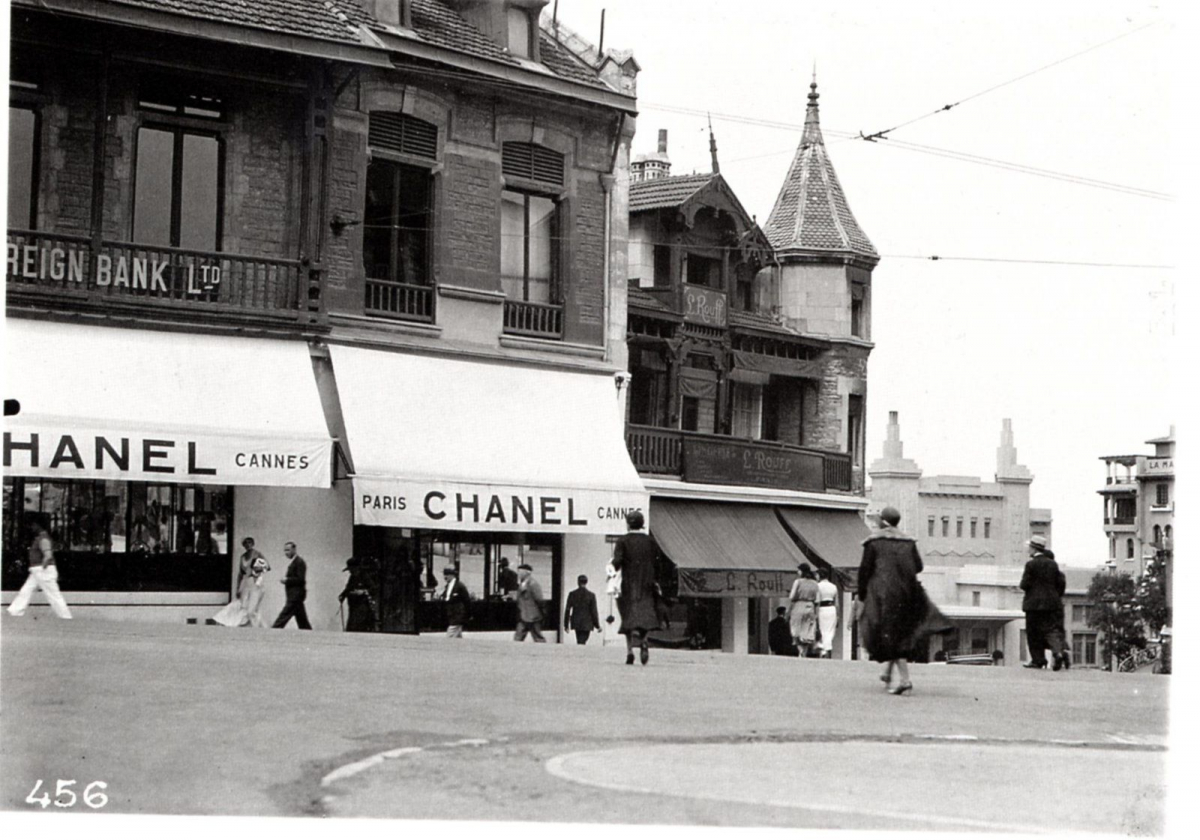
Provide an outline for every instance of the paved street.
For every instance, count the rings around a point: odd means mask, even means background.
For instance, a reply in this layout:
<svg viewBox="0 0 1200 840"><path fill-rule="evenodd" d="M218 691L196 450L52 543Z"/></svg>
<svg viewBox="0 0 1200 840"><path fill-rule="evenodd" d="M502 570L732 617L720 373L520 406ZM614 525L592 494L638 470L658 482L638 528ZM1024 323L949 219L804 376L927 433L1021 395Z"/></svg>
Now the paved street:
<svg viewBox="0 0 1200 840"><path fill-rule="evenodd" d="M95 621L11 620L1 623L3 808L23 810L36 780L76 779L79 794L91 780L107 782L108 812L141 813L480 819L877 829L979 829L1162 833L1168 679L1075 670L1059 674L990 667L914 666L912 696L886 696L874 665L653 650L649 667L628 667L615 647L517 644L495 640L351 635Z"/></svg>

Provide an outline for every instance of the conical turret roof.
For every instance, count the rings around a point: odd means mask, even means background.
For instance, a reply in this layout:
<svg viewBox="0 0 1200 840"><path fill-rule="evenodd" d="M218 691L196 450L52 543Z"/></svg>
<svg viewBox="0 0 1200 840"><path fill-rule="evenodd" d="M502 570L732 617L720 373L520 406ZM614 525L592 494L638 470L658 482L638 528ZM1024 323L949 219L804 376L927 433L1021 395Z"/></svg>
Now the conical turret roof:
<svg viewBox="0 0 1200 840"><path fill-rule="evenodd" d="M789 251L850 254L878 263L879 254L852 214L824 143L819 121L817 84L815 78L810 87L803 135L789 171L765 227L765 232L772 246L785 259Z"/></svg>

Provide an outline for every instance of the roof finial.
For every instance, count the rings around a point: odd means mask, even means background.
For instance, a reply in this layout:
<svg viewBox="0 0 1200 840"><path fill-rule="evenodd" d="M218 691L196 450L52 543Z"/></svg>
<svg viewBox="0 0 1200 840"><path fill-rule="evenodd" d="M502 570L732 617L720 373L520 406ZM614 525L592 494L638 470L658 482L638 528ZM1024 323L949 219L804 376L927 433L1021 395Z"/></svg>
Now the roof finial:
<svg viewBox="0 0 1200 840"><path fill-rule="evenodd" d="M812 80L810 86L810 92L808 95L809 108L816 108L819 95L817 92L816 67L816 62L814 61L813 65Z"/></svg>
<svg viewBox="0 0 1200 840"><path fill-rule="evenodd" d="M708 114L708 126L710 141L711 169L713 174L719 174L719 164L717 154L717 146L713 132L711 121L711 114Z"/></svg>

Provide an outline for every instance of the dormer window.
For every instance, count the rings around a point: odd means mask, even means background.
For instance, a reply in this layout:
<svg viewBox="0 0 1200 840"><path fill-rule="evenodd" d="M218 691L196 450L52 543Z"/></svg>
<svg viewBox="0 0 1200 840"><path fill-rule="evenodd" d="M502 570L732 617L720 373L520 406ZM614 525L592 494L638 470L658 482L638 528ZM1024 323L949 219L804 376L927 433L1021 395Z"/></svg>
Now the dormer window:
<svg viewBox="0 0 1200 840"><path fill-rule="evenodd" d="M524 8L510 7L507 11L508 49L512 56L531 60L535 58L533 38L534 34L533 18L530 10Z"/></svg>

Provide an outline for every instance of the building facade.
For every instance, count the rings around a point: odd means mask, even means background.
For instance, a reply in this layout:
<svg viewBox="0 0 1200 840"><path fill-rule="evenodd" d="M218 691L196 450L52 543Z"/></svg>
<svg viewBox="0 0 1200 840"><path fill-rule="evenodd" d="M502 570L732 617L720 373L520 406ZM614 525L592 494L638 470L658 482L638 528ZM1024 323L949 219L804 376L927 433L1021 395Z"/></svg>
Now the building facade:
<svg viewBox="0 0 1200 840"><path fill-rule="evenodd" d="M230 599L241 540L249 535L278 567L283 541L294 540L309 566L309 611L317 628L335 629L348 556L374 564L380 629L413 633L445 621L432 594L444 565L455 565L478 603L474 628L511 627L512 606L497 589L499 559L531 564L547 589L551 628L562 608L563 581L583 572L602 580L609 535L622 532L624 511L649 506L622 435L629 143L634 130L636 64L628 54L600 53L541 15L548 0L306 0L258 9L206 2L15 2L13 6L5 397L21 403L4 432L4 598L22 583L16 564L34 516L47 520L58 550L61 586L78 613L166 620L203 619ZM282 587L268 585L264 614L282 606Z"/></svg>
<svg viewBox="0 0 1200 840"><path fill-rule="evenodd" d="M1139 578L1145 570L1147 562L1163 551L1173 551L1175 501L1174 482L1175 433L1173 425L1167 435L1145 442L1154 447L1154 455L1135 454L1102 456L1106 470L1105 485L1099 492L1103 500L1104 511L1103 526L1109 542L1108 563L1114 570Z"/></svg>
<svg viewBox="0 0 1200 840"><path fill-rule="evenodd" d="M1003 423L994 482L986 482L978 477L942 475L925 477L915 461L904 458L897 412L890 412L883 457L872 462L868 472L871 478L869 493L871 513L890 505L900 510L906 532L915 537L926 565L962 566L976 564L1023 567L1028 557L1025 543L1034 532L1051 537L1052 518L1050 509L1030 507L1030 488L1034 477L1025 466L1018 463L1011 422L1006 418Z"/></svg>
<svg viewBox="0 0 1200 840"><path fill-rule="evenodd" d="M760 230L721 175L714 141L711 173L672 177L665 132L659 133L657 150L634 161L630 191L628 333L630 375L626 435L631 456L650 494L650 531L666 560L666 589L677 598L669 634L677 642L741 653L767 653L767 624L786 599L800 561L828 569L841 586L840 615L850 606L847 591L859 561L864 536L861 455L869 341L869 284L878 256L851 213L823 144L815 82L808 97L805 127L796 155L766 227ZM850 656L852 647L841 620L832 643L836 656Z"/></svg>

